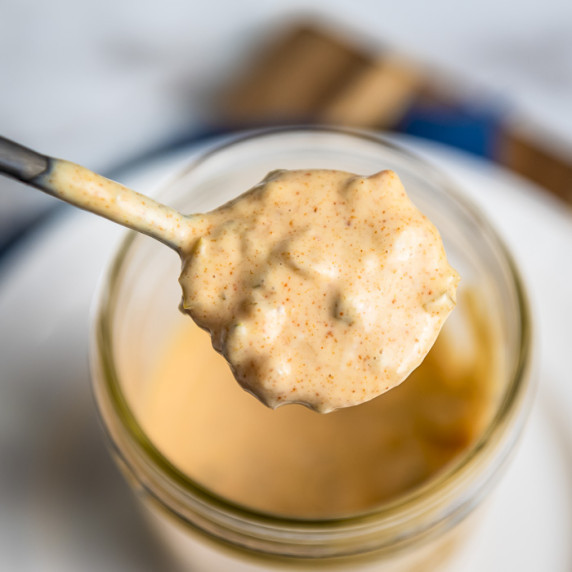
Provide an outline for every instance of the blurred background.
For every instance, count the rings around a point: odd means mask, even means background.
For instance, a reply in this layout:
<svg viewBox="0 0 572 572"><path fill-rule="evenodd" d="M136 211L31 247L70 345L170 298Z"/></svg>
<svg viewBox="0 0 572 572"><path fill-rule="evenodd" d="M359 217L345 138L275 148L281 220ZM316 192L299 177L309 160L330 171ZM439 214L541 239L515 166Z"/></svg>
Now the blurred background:
<svg viewBox="0 0 572 572"><path fill-rule="evenodd" d="M545 201L564 218L558 222L562 236L544 274L554 267L554 256L570 261L572 181L572 4L570 0L518 1L322 0L210 0L206 2L171 0L51 0L2 0L0 10L0 133L38 151L72 160L104 174L118 175L147 160L216 134L255 126L306 122L351 125L411 135L443 144L507 169L535 196L522 195L522 207L541 213ZM0 459L0 570L163 570L163 555L155 548L103 446L88 390L85 341L89 296L76 294L82 287L90 295L100 269L72 276L76 291L66 290L67 305L57 324L43 323L42 293L58 287L55 262L43 261L28 280L45 279L29 307L14 315L27 270L12 263L34 246L34 230L47 213L61 208L50 198L0 177ZM566 354L571 339L569 327L557 338L558 348L545 362ZM541 242L546 229L521 219L518 237L536 232ZM563 327L572 319L569 300L554 311ZM572 399L569 414L564 413L560 434L572 438ZM550 363L549 374L558 377L569 366ZM569 289L564 281L553 299L565 301ZM569 538L571 521L564 520L558 530ZM35 347L32 360L22 353L22 347ZM539 319L546 331L552 327L549 317ZM571 475L568 459L559 473ZM532 294L541 306L547 294ZM83 240L99 241L98 234L87 234ZM107 251L93 261L103 265ZM57 367L65 360L64 375Z"/></svg>
<svg viewBox="0 0 572 572"><path fill-rule="evenodd" d="M545 174L528 174L561 194L570 194L572 138L572 6L568 0L509 2L465 2L461 8L454 0L384 2L373 0L246 0L239 2L212 0L208 2L111 0L74 2L70 0L5 0L0 7L0 126L4 135L37 149L106 172L145 153L212 129L228 129L262 123L325 121L401 130L459 145L526 171L530 145L543 160ZM0 183L0 235L5 238L47 201L34 193L21 193Z"/></svg>

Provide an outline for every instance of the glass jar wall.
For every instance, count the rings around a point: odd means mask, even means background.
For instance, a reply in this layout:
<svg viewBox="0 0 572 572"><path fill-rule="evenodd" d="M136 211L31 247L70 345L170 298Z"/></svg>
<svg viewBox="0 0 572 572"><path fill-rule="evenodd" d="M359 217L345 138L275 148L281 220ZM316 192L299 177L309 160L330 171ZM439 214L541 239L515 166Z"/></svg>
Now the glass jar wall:
<svg viewBox="0 0 572 572"><path fill-rule="evenodd" d="M324 128L286 129L253 133L230 139L197 159L162 191L161 200L188 213L208 211L248 189L276 168L330 168L365 174L392 168L401 178L410 197L440 230L451 264L462 275L458 304L425 366L401 387L351 412L328 414L270 412L248 395L230 396L230 386L217 386L208 362L212 351L191 332L188 356L171 350L192 322L177 311L180 294L177 279L180 266L177 255L146 237L129 233L116 256L101 290L92 330L92 372L97 403L117 461L149 511L161 537L182 562L205 570L229 568L239 570L341 565L350 569L417 570L424 564L432 571L455 550L471 526L471 519L504 467L519 433L530 396L530 322L522 285L509 255L491 227L433 168L383 139L368 133ZM303 465L296 454L289 458L283 444L273 457L267 444L254 454L252 445L264 436L269 441L294 444L293 451L306 446ZM170 366L177 361L184 369L185 390L173 400L175 368ZM166 403L161 419L170 426L164 431L158 430L156 404L162 400ZM215 452L208 457L208 471L194 467L200 451ZM372 431L383 436L360 448ZM351 502L339 503L349 490L355 492ZM355 431L345 447L340 444L349 431ZM280 480L265 498L260 492Z"/></svg>

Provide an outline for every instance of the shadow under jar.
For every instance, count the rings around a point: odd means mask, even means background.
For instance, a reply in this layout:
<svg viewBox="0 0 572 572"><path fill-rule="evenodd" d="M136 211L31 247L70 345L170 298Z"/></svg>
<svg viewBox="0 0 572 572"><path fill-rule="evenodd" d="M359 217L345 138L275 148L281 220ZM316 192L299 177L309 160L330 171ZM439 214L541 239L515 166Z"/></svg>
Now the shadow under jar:
<svg viewBox="0 0 572 572"><path fill-rule="evenodd" d="M400 176L411 199L440 230L450 262L461 276L457 306L425 361L401 386L363 405L322 416L295 404L271 412L238 387L223 359L211 349L209 337L178 311L180 261L170 250L148 238L131 232L121 245L101 289L92 330L91 363L96 400L116 460L143 502L158 532L181 565L196 570L258 570L341 566L351 570L434 570L460 547L481 502L486 498L513 450L530 402L530 322L523 288L513 263L492 227L432 167L374 134L327 128L288 128L256 132L232 138L199 157L161 192L160 200L188 213L204 212L224 203L260 181L267 172L276 169L332 168L365 175L391 168Z"/></svg>

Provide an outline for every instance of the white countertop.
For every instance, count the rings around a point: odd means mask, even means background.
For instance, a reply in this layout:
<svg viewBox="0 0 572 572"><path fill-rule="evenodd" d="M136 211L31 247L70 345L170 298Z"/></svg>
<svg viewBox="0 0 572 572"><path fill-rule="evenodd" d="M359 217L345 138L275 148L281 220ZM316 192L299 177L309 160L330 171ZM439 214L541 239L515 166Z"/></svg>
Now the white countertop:
<svg viewBox="0 0 572 572"><path fill-rule="evenodd" d="M104 170L199 122L209 111L205 96L236 63L247 57L268 25L272 28L296 15L311 14L358 32L354 35L387 45L468 81L469 89L486 89L507 103L512 110L523 113L564 139L572 140L572 4L569 0L460 2L448 0L386 2L373 0L211 0L207 2L112 0L77 2L70 0L10 0L2 4L0 22L0 74L3 79L0 94L0 129L3 134L40 150Z"/></svg>
<svg viewBox="0 0 572 572"><path fill-rule="evenodd" d="M547 129L556 139L572 144L572 2L563 0L497 2L493 0L460 3L453 0L383 2L375 0L212 0L205 2L170 0L100 0L88 3L69 0L7 0L0 10L0 133L33 148L104 171L179 134L189 132L212 114L208 97L236 66L248 59L266 31L304 14L339 25L372 44L386 45L459 78L471 94L485 92L510 110ZM0 227L20 224L20 219L53 203L38 193L23 192L17 184L0 179Z"/></svg>

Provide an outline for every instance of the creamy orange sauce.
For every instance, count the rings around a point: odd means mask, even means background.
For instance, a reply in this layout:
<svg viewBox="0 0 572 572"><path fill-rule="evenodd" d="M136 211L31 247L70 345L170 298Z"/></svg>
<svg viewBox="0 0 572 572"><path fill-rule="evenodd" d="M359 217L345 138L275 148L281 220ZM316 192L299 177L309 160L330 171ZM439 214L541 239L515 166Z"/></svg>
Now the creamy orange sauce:
<svg viewBox="0 0 572 572"><path fill-rule="evenodd" d="M422 361L454 306L458 275L448 264L439 233L429 220L411 203L396 173L387 170L368 177L332 170L273 171L257 186L210 213L187 216L70 162L56 160L45 176L44 187L60 198L158 239L180 252L183 266L180 281L183 292L181 308L211 334L213 347L225 356L239 384L272 408L287 403L301 403L321 413L366 402L401 383Z"/></svg>
<svg viewBox="0 0 572 572"><path fill-rule="evenodd" d="M414 371L407 382L384 395L358 407L342 409L324 416L297 405L272 410L262 407L236 384L223 358L209 349L209 336L190 322L172 335L143 386L147 388L133 396L133 405L143 429L162 453L179 469L213 492L250 508L271 513L306 518L322 518L353 514L372 509L426 482L474 442L490 418L498 391L495 340L491 327L469 299L461 298L462 303L419 368Z"/></svg>
<svg viewBox="0 0 572 572"><path fill-rule="evenodd" d="M232 202L202 216L203 235L183 252L183 269L180 280L183 291L182 307L199 325L211 332L213 346L226 357L238 382L271 408L290 402L301 403L321 412L363 403L398 385L419 365L431 347L454 304L458 275L448 264L440 236L430 221L411 203L396 173L387 170L366 178L342 171L321 170L273 171L261 183Z"/></svg>

